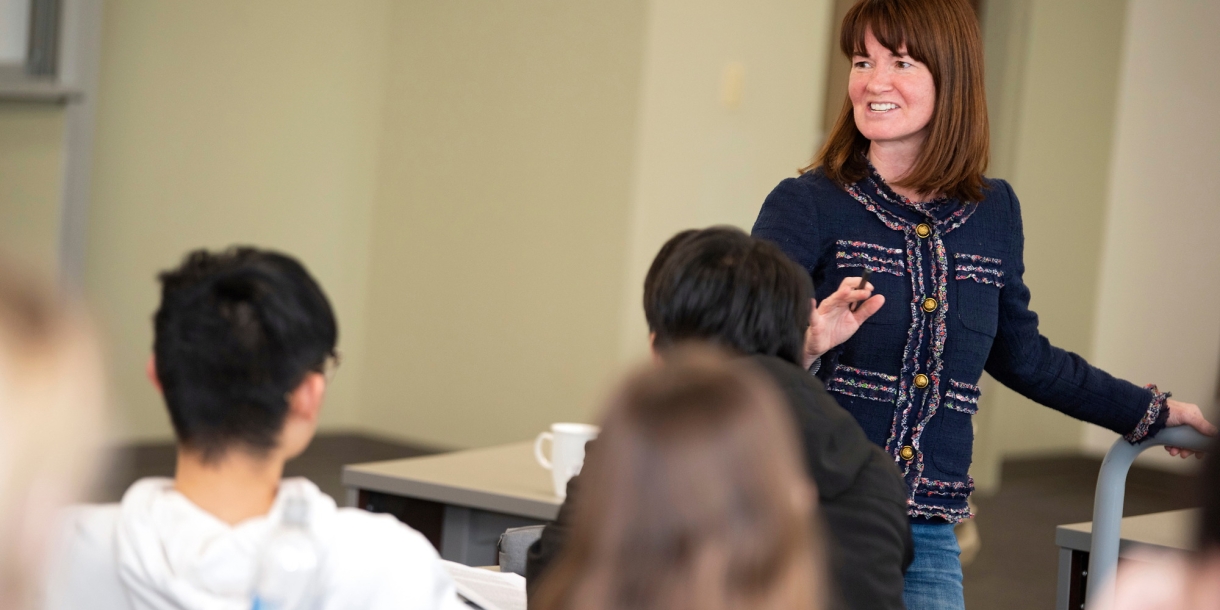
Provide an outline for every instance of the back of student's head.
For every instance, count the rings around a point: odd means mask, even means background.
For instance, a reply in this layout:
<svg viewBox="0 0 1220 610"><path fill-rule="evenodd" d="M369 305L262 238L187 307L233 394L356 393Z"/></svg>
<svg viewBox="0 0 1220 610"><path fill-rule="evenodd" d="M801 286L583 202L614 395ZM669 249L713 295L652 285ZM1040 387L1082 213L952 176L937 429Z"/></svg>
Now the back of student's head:
<svg viewBox="0 0 1220 610"><path fill-rule="evenodd" d="M763 354L777 356L795 363L802 363L805 332L809 323L813 286L808 274L773 244L753 238L738 229L730 227L713 227L708 229L683 231L666 242L652 263L645 280L644 303L645 315L657 349L664 350L687 340L702 340L715 343L741 354Z"/></svg>
<svg viewBox="0 0 1220 610"><path fill-rule="evenodd" d="M93 332L80 309L61 300L46 282L0 259L0 609L34 607L41 560L54 526L58 507L76 499L97 464L104 396L100 358Z"/></svg>
<svg viewBox="0 0 1220 610"><path fill-rule="evenodd" d="M799 463L794 427L776 389L744 360L733 361L707 348L679 347L661 366L637 372L618 390L604 417L602 432L581 476L581 493L576 499L571 541L542 580L530 606L541 610L780 609L820 607L821 561L812 521L814 492Z"/></svg>
<svg viewBox="0 0 1220 610"><path fill-rule="evenodd" d="M260 454L274 447L288 409L287 395L311 372L320 372L334 355L338 329L329 301L318 284L298 261L282 253L236 246L222 252L193 251L175 268L161 273L161 304L155 315L154 355L157 374L179 443L212 460L233 447Z"/></svg>

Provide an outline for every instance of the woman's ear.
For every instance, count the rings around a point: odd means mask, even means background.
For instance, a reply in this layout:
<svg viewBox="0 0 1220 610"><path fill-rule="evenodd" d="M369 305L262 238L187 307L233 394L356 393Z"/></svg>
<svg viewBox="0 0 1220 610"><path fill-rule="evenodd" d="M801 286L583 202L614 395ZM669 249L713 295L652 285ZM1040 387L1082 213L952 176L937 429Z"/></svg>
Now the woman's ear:
<svg viewBox="0 0 1220 610"><path fill-rule="evenodd" d="M146 364L146 374L149 380L159 393L163 391L157 372L155 354L151 354Z"/></svg>

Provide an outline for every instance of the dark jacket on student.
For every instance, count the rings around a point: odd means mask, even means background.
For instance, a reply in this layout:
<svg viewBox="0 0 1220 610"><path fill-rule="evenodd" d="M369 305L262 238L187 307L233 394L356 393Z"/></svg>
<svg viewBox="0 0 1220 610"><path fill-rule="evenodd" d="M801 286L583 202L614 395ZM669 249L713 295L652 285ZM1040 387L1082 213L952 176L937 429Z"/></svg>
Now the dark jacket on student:
<svg viewBox="0 0 1220 610"><path fill-rule="evenodd" d="M974 434L971 420L980 399L979 379L985 370L1000 382L1035 401L1124 435L1133 444L1157 432L1166 423L1165 394L1112 377L1075 354L1053 346L1039 332L1037 315L1029 309L1030 291L1023 282L1023 237L1020 205L1010 186L1002 180L987 180L983 202L967 202L951 199L915 204L893 192L875 172L846 189L830 181L820 169L782 181L764 201L752 235L773 242L811 274L819 300L835 290L845 277L856 277L869 268L876 292L885 296L885 304L851 338L822 358L820 374L837 401L856 418L871 441L884 448L903 473L908 488L909 514L914 519L957 522L970 516L967 499L974 486L969 474Z"/></svg>
<svg viewBox="0 0 1220 610"><path fill-rule="evenodd" d="M789 402L800 433L807 468L817 487L822 528L826 535L833 586L830 608L860 610L903 609L903 574L914 555L906 512L906 490L900 475L890 457L869 441L851 415L837 405L817 378L789 362L770 356L749 356L751 361L769 373ZM566 499L555 522L545 527L541 539L530 548L526 570L530 590L563 547L572 519L573 498L579 493L579 475L569 482ZM595 459L596 451L590 443L590 459Z"/></svg>

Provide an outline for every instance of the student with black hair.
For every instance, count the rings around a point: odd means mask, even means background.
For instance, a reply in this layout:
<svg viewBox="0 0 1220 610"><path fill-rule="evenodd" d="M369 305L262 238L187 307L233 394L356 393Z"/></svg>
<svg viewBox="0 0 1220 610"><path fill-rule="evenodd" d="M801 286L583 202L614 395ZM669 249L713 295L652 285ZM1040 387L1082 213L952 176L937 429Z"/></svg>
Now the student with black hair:
<svg viewBox="0 0 1220 610"><path fill-rule="evenodd" d="M644 306L654 352L662 361L673 348L689 341L710 342L746 359L777 383L797 425L805 468L817 486L821 517L827 530L830 598L828 608L874 609L903 609L903 573L913 556L906 509L905 488L897 468L883 451L868 441L858 423L830 397L818 379L810 373L805 350L811 322L845 326L848 334L880 306L874 303L850 313L851 319L818 320L813 308L810 276L771 243L752 238L736 228L715 227L679 233L662 246L645 279ZM527 579L531 591L566 545L580 484L580 475L569 482L567 498L555 522L545 527L541 540L531 547L527 562ZM826 300L833 306L867 298L871 292L845 285ZM587 465L600 459L596 442L588 445ZM831 334L831 342L843 340L837 331L822 326L816 332Z"/></svg>
<svg viewBox="0 0 1220 610"><path fill-rule="evenodd" d="M284 254L251 248L234 248L218 253L201 250L190 253L179 267L161 274L161 304L154 317L154 347L146 372L165 400L179 445L175 478L145 478L132 485L119 505L88 507L75 516L64 556L68 561L53 578L53 608L92 607L147 609L250 608L260 554L282 523L304 521L322 559L314 579L317 608L454 609L462 607L433 547L422 535L390 517L336 506L333 500L305 478L281 478L285 463L305 450L315 432L330 372L336 361L337 324L326 295L300 263Z"/></svg>

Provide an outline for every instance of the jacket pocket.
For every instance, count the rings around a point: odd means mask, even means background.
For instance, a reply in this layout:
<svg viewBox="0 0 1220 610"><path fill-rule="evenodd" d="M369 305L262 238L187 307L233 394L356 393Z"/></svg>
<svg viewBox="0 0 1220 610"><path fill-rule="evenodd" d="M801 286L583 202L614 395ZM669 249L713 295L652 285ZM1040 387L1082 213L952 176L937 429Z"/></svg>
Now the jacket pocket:
<svg viewBox="0 0 1220 610"><path fill-rule="evenodd" d="M944 408L972 415L978 412L978 402L982 392L978 386L960 382L950 379L949 387L941 406Z"/></svg>
<svg viewBox="0 0 1220 610"><path fill-rule="evenodd" d="M840 364L836 367L834 372L826 386L828 391L863 399L893 404L897 395L898 380L897 376L852 367Z"/></svg>
<svg viewBox="0 0 1220 610"><path fill-rule="evenodd" d="M1004 284L1004 274L1001 268L1003 262L999 259L964 253L954 253L957 301L955 310L959 319L965 327L991 337L996 337L999 312L999 302L1000 290Z"/></svg>
<svg viewBox="0 0 1220 610"><path fill-rule="evenodd" d="M1004 284L1004 276L1001 259L966 253L957 253L953 256L955 260L955 280L969 280L978 283L1002 288Z"/></svg>
<svg viewBox="0 0 1220 610"><path fill-rule="evenodd" d="M958 410L941 408L934 416L936 433L931 444L923 444L924 451L930 451L932 460L937 469L944 474L954 476L967 476L971 464L974 435L972 419L970 414Z"/></svg>
<svg viewBox="0 0 1220 610"><path fill-rule="evenodd" d="M887 247L866 242L840 240L836 242L835 269L869 269L872 273L870 280L874 287L874 294L882 294L885 298L885 304L864 323L890 325L910 322L910 303L905 255L901 249ZM849 277L851 272L844 276Z"/></svg>

